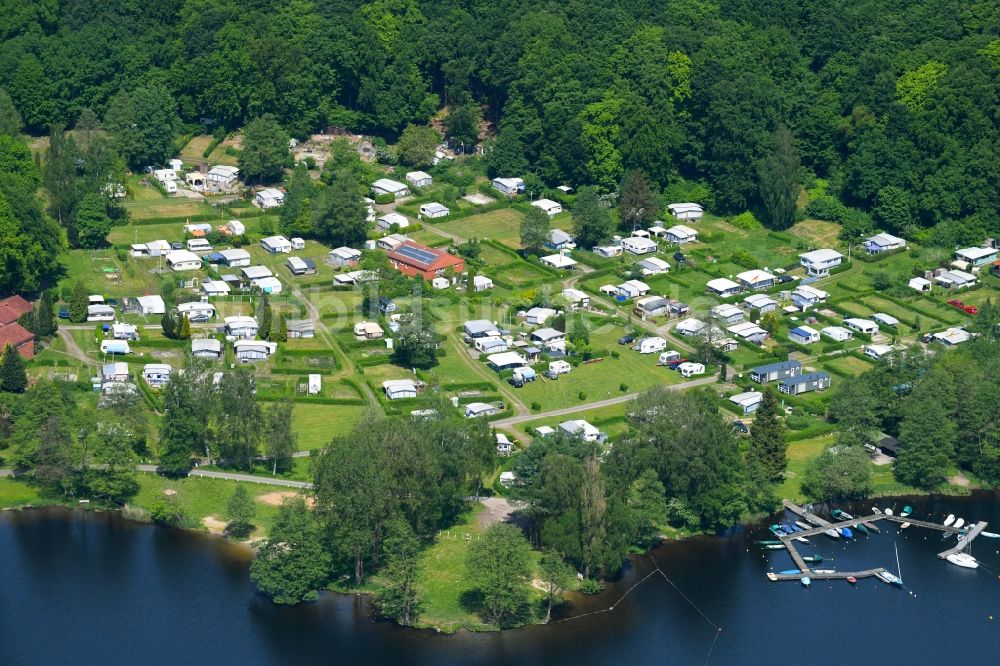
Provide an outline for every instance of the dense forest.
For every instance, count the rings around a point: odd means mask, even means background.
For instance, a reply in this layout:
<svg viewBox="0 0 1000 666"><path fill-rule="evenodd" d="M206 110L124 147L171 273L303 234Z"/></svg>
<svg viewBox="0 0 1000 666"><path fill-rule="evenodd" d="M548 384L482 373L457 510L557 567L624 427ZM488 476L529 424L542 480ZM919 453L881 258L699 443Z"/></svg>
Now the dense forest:
<svg viewBox="0 0 1000 666"><path fill-rule="evenodd" d="M409 124L423 124L446 107L448 135L457 146L475 143L478 118L486 118L496 135L486 143L493 172L535 174L547 183L593 184L611 191L629 169L641 169L673 198L698 200L725 214L761 207L761 170L770 170L787 126L804 184L866 214L887 231L914 235L926 227L922 240L948 244L998 234L1000 45L1000 7L989 1L816 0L757 3L744 0L646 0L545 3L468 0L288 1L182 0L142 3L132 0L4 1L0 26L0 81L31 134L46 134L53 125L72 126L83 109L93 109L111 129L124 108L145 102L161 106L160 129L195 130L200 122L235 130L265 114L274 114L291 134L301 136L333 124L394 139ZM810 214L845 218L844 209L825 205Z"/></svg>

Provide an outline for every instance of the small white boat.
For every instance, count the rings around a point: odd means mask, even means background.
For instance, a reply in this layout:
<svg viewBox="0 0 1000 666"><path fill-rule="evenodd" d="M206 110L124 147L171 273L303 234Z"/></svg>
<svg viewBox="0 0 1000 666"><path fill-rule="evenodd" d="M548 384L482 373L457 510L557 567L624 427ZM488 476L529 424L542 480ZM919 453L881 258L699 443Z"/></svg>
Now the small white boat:
<svg viewBox="0 0 1000 666"><path fill-rule="evenodd" d="M876 577L888 584L899 586L903 585L902 584L902 580L895 575L888 571L882 571L876 573Z"/></svg>
<svg viewBox="0 0 1000 666"><path fill-rule="evenodd" d="M815 569L814 568L813 573L820 574L831 574L835 573L835 569Z"/></svg>
<svg viewBox="0 0 1000 666"><path fill-rule="evenodd" d="M907 529L912 526L910 522L905 522L900 525L900 529Z"/></svg>
<svg viewBox="0 0 1000 666"><path fill-rule="evenodd" d="M943 523L943 525L947 527L952 525L955 522L956 518L954 514L949 514Z"/></svg>
<svg viewBox="0 0 1000 666"><path fill-rule="evenodd" d="M833 529L828 529L823 532L829 537L835 539L840 538L840 534L837 530Z"/></svg>
<svg viewBox="0 0 1000 666"><path fill-rule="evenodd" d="M880 508L874 507L872 509L874 515L883 515L883 513Z"/></svg>
<svg viewBox="0 0 1000 666"><path fill-rule="evenodd" d="M810 543L808 538L804 537L795 537L795 540L801 543L805 543L806 544Z"/></svg>
<svg viewBox="0 0 1000 666"><path fill-rule="evenodd" d="M796 520L795 525L805 530L813 529L814 526L811 525L805 522Z"/></svg>
<svg viewBox="0 0 1000 666"><path fill-rule="evenodd" d="M776 574L772 572L768 572L766 575L769 580L773 582L778 581L778 579L777 574Z"/></svg>
<svg viewBox="0 0 1000 666"><path fill-rule="evenodd" d="M979 567L978 561L972 556L966 553L960 552L948 555L946 559L951 563L964 568L975 569Z"/></svg>
<svg viewBox="0 0 1000 666"><path fill-rule="evenodd" d="M892 509L890 508L886 508L884 512L885 515L888 516L893 516L894 514Z"/></svg>
<svg viewBox="0 0 1000 666"><path fill-rule="evenodd" d="M1000 539L1000 534L989 532L984 531L980 533L981 537L997 539Z"/></svg>
<svg viewBox="0 0 1000 666"><path fill-rule="evenodd" d="M953 525L953 527L957 529L963 527L965 524L965 520L962 518L958 518Z"/></svg>
<svg viewBox="0 0 1000 666"><path fill-rule="evenodd" d="M801 585L808 588L811 584L811 581L809 577L805 576L801 578Z"/></svg>

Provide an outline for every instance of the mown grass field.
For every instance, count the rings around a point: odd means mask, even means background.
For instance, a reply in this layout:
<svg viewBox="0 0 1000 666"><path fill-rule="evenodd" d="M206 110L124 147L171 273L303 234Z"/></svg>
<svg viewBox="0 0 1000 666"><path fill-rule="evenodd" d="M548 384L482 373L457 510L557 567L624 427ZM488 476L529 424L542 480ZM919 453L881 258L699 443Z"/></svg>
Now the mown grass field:
<svg viewBox="0 0 1000 666"><path fill-rule="evenodd" d="M38 505L52 502L42 497L36 488L21 481L10 478L0 478L0 508L14 508L29 505Z"/></svg>
<svg viewBox="0 0 1000 666"><path fill-rule="evenodd" d="M363 420L371 407L363 405L335 405L300 403L295 404L293 408L293 431L297 434L299 450L311 450L322 448L334 437L348 433L355 425Z"/></svg>
<svg viewBox="0 0 1000 666"><path fill-rule="evenodd" d="M569 373L560 376L558 380L549 380L541 377L519 389L515 389L515 394L526 404L539 403L544 411L612 398L623 394L642 391L656 385L669 385L679 383L684 380L678 373L656 365L659 353L641 354L626 346L617 346L617 340L625 331L620 327L611 327L606 331L591 334L591 344L593 348L607 350L603 361L578 365ZM617 351L620 358L612 358L610 351ZM582 401L579 396L581 391L586 395ZM626 391L621 390L623 384Z"/></svg>
<svg viewBox="0 0 1000 666"><path fill-rule="evenodd" d="M149 510L160 500L169 500L175 502L193 522L200 526L202 519L211 516L225 522L224 512L229 499L237 486L237 482L228 480L192 477L180 479L172 479L149 473L139 474L140 491L130 504ZM259 527L254 536L261 536L269 529L277 512L277 507L257 500L255 524ZM252 497L256 498L284 490L271 486L249 483L244 485ZM165 492L173 491L171 495Z"/></svg>
<svg viewBox="0 0 1000 666"><path fill-rule="evenodd" d="M826 362L826 367L831 367L854 376L858 376L866 372L872 368L873 364L862 360L852 356L844 356L839 358Z"/></svg>
<svg viewBox="0 0 1000 666"><path fill-rule="evenodd" d="M450 634L460 629L481 630L496 628L486 624L469 608L468 599L474 588L466 566L466 559L470 545L485 531L480 516L484 509L482 505L475 505L449 529L439 532L433 544L421 554L417 584L423 606L422 613L417 622L417 626L433 628ZM532 588L531 597L533 604L540 599L542 593ZM532 550L532 560L536 567L542 553Z"/></svg>

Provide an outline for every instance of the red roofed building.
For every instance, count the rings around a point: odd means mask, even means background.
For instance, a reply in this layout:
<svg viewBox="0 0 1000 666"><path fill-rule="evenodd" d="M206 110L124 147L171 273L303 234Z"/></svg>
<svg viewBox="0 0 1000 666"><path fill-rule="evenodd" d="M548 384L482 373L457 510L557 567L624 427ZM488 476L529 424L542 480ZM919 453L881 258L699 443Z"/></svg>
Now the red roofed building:
<svg viewBox="0 0 1000 666"><path fill-rule="evenodd" d="M34 343L35 335L16 322L22 315L32 311L32 305L21 296L16 295L0 300L0 354L8 343L18 350L22 357L27 360L33 359L34 351Z"/></svg>
<svg viewBox="0 0 1000 666"><path fill-rule="evenodd" d="M462 272L464 268L464 260L447 252L429 247L410 241L406 241L391 251L388 256L393 266L405 275L410 276L420 276L426 280L430 280L443 275L448 268L453 268L455 272Z"/></svg>
<svg viewBox="0 0 1000 666"><path fill-rule="evenodd" d="M16 322L0 327L0 354L8 343L15 348L25 360L29 360L33 358L34 352L34 345L35 335Z"/></svg>
<svg viewBox="0 0 1000 666"><path fill-rule="evenodd" d="M0 300L0 326L12 323L18 321L21 316L29 312L33 309L31 303L19 295L15 295Z"/></svg>

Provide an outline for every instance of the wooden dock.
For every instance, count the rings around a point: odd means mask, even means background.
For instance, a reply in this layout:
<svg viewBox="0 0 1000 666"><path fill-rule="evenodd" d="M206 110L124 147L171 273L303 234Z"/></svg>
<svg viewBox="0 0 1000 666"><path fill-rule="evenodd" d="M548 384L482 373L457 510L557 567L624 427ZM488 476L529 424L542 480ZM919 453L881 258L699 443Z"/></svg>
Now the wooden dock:
<svg viewBox="0 0 1000 666"><path fill-rule="evenodd" d="M884 567L855 572L843 572L817 573L811 570L796 548L794 540L798 537L808 537L845 527L852 528L859 524L868 523L871 529L876 521L883 520L951 533L960 534L955 546L938 554L938 558L945 559L950 555L964 550L987 528L988 522L980 521L963 536L960 528L906 517L875 514L831 523L785 498L782 502L785 508L816 527L815 528L778 536L779 541L784 545L800 573L796 574L779 574L771 572L767 575L771 580L780 581L794 580L799 582L805 575L814 580L828 580L854 578L859 579L875 576L887 570Z"/></svg>
<svg viewBox="0 0 1000 666"><path fill-rule="evenodd" d="M819 573L808 571L798 574L783 574L777 573L773 574L775 581L800 581L803 576L807 576L812 580L844 580L850 577L861 579L875 576L882 572L887 571L883 568L878 568L855 572L843 572Z"/></svg>
<svg viewBox="0 0 1000 666"><path fill-rule="evenodd" d="M980 521L964 536L959 536L956 546L938 554L937 557L941 559L945 559L950 555L957 553L969 547L972 541L982 533L987 526L988 522Z"/></svg>

